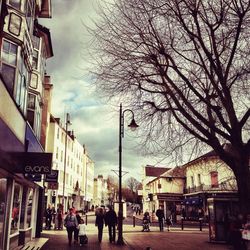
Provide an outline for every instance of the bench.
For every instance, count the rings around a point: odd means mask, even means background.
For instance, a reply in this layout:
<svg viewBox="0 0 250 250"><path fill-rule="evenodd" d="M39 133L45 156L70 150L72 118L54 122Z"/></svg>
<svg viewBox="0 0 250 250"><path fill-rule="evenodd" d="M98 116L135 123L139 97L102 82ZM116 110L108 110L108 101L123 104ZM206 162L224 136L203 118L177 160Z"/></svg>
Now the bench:
<svg viewBox="0 0 250 250"><path fill-rule="evenodd" d="M25 244L26 245L21 245L15 248L15 250L40 250L46 243L49 239L47 238L35 238L33 239Z"/></svg>

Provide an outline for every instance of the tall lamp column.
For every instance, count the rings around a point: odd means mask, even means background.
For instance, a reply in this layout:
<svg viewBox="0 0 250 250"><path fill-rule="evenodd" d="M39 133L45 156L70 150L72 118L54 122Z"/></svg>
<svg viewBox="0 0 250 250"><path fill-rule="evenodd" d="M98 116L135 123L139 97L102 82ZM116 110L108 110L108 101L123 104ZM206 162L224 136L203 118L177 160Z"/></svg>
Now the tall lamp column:
<svg viewBox="0 0 250 250"><path fill-rule="evenodd" d="M67 154L67 145L68 137L67 139L68 135L68 125L72 124L70 122L70 117L68 112L66 115L66 126L65 131L66 129L65 133L66 131L65 140L65 144L64 161L64 166L63 183L63 193L62 202L63 208L63 212L65 212L65 186L66 170Z"/></svg>
<svg viewBox="0 0 250 250"><path fill-rule="evenodd" d="M131 130L135 130L138 126L135 121L134 118L134 114L132 110L128 109L122 110L122 104L120 104L119 126L119 202L118 221L118 238L117 243L118 245L122 245L124 244L123 237L123 212L122 193L122 139L124 136L124 114L126 111L130 111L132 114L132 119L129 125L127 126L131 128Z"/></svg>

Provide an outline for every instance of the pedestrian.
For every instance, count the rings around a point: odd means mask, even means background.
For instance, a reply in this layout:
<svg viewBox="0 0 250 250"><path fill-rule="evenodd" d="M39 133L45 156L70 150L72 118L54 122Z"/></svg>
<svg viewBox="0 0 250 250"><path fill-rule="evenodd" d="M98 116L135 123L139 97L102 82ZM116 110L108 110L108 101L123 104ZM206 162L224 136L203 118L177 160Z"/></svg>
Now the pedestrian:
<svg viewBox="0 0 250 250"><path fill-rule="evenodd" d="M105 221L104 209L101 207L97 209L96 212L96 217L95 226L99 227L98 228L98 241L100 242L102 241L103 229L103 228Z"/></svg>
<svg viewBox="0 0 250 250"><path fill-rule="evenodd" d="M116 213L112 208L111 206L108 206L108 211L105 215L105 226L108 226L109 235L109 239L110 243L115 242L116 233L117 217Z"/></svg>
<svg viewBox="0 0 250 250"><path fill-rule="evenodd" d="M62 213L63 215L62 205L60 204L58 204L57 213L56 218L57 216L57 228L58 230L62 229L62 221L63 217Z"/></svg>
<svg viewBox="0 0 250 250"><path fill-rule="evenodd" d="M70 207L69 212L64 220L64 225L66 228L68 236L68 243L71 247L72 239L72 235L74 231L74 234L78 225L78 222L76 217L73 213L73 209L71 208Z"/></svg>
<svg viewBox="0 0 250 250"><path fill-rule="evenodd" d="M172 224L171 214L166 220L167 230L170 231L170 227Z"/></svg>
<svg viewBox="0 0 250 250"><path fill-rule="evenodd" d="M165 219L164 212L162 206L160 206L158 210L157 208L156 215L158 217L159 227L160 231L163 231L164 219Z"/></svg>
<svg viewBox="0 0 250 250"><path fill-rule="evenodd" d="M76 245L78 241L79 229L77 226L76 229L74 232L74 242ZM81 222L81 216L79 215L79 211L76 210L75 212L76 220L77 218L78 226Z"/></svg>
<svg viewBox="0 0 250 250"><path fill-rule="evenodd" d="M51 225L52 219L53 211L50 204L49 203L48 207L45 212L46 222L46 229L50 230L51 229Z"/></svg>
<svg viewBox="0 0 250 250"><path fill-rule="evenodd" d="M80 246L83 246L83 244L87 244L88 242L88 238L86 234L86 224L85 226L84 221L82 218L80 221L79 227L78 225L79 231L79 236Z"/></svg>

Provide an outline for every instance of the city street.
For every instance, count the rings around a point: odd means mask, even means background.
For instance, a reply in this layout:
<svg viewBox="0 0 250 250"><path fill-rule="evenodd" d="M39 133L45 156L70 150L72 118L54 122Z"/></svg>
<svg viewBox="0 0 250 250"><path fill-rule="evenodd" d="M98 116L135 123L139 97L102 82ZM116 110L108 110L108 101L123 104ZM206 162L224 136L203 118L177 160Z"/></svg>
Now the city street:
<svg viewBox="0 0 250 250"><path fill-rule="evenodd" d="M68 246L66 230L44 230L41 237L50 238L46 245L41 249L46 250L53 250L82 249L110 249L114 250L119 249L127 249L142 250L149 247L153 250L159 250L166 249L171 250L177 249L184 250L195 249L200 249L204 250L209 249L223 250L230 249L228 245L209 243L208 227L206 227L200 232L199 227L187 226L182 231L180 225L174 225L169 233L166 228L163 232L159 232L158 223L155 221L150 227L150 232L142 232L142 227L139 214L136 218L135 222L135 227L133 226L132 209L128 208L127 214L128 216L124 221L123 230L124 246L117 246L119 245L109 243L107 227L104 227L102 243L99 243L97 237L97 229L94 225L95 218L94 213L90 213L87 217L87 228L88 244L81 247L77 245Z"/></svg>
<svg viewBox="0 0 250 250"><path fill-rule="evenodd" d="M194 250L201 249L205 250L214 249L219 250L230 249L228 245L220 244L214 244L208 242L208 231L207 229L201 232L195 229L188 229L181 231L180 229L174 228L169 232L165 230L164 232L159 232L158 227L151 227L151 232L141 232L141 226L124 225L124 231L123 235L125 244L124 246L118 246L115 244L110 244L108 238L108 232L105 226L103 234L103 239L102 243L99 243L97 237L97 229L92 223L87 225L87 233L89 241L88 244L82 247L74 245L68 247L66 230L58 231L50 230L52 231L43 231L42 237L49 238L48 243L41 249L46 250L50 250L83 249L113 249L111 250L120 249L128 249L143 250L150 246L152 250L159 250L166 249L171 250L178 249L182 250L196 249Z"/></svg>

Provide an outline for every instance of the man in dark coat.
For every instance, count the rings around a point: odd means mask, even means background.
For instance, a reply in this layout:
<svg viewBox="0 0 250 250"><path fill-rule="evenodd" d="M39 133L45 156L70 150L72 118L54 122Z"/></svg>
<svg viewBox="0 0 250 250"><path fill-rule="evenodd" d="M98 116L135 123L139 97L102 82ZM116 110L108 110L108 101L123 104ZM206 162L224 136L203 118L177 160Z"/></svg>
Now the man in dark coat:
<svg viewBox="0 0 250 250"><path fill-rule="evenodd" d="M162 208L162 207L161 205L157 211L156 210L156 215L158 218L159 225L160 231L163 231L163 227L165 216L164 217L164 212Z"/></svg>
<svg viewBox="0 0 250 250"><path fill-rule="evenodd" d="M109 239L110 243L115 242L116 233L117 217L116 213L112 208L111 206L108 206L108 211L105 215L105 226L108 226L109 234Z"/></svg>

